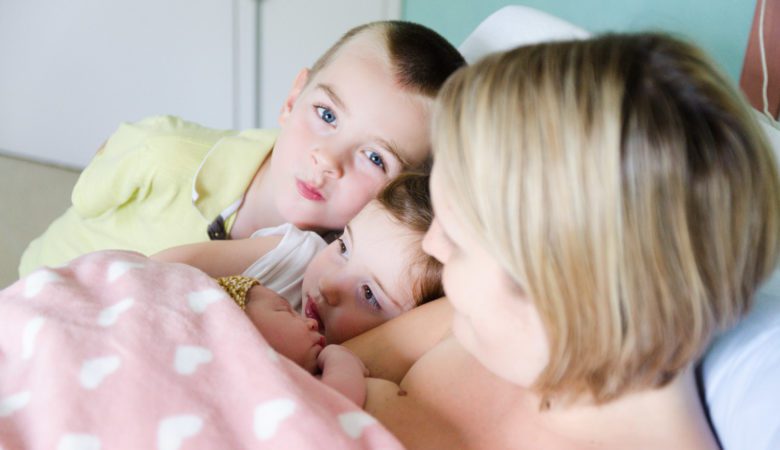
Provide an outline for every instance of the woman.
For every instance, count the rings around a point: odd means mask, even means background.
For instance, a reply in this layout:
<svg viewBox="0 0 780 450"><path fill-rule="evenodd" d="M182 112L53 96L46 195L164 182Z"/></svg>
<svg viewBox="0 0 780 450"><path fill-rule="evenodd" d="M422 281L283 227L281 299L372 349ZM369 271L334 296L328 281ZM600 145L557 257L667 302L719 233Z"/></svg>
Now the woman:
<svg viewBox="0 0 780 450"><path fill-rule="evenodd" d="M373 375L387 378L372 382L366 407L410 448L672 448L717 449L698 396L692 367L717 331L737 320L748 308L757 285L772 271L780 253L780 184L774 159L742 98L695 47L663 35L610 35L590 40L545 44L499 53L454 74L437 99L433 129L435 160L431 185L436 218L423 247L444 264L443 281L449 303L438 300L347 344L364 358Z"/></svg>

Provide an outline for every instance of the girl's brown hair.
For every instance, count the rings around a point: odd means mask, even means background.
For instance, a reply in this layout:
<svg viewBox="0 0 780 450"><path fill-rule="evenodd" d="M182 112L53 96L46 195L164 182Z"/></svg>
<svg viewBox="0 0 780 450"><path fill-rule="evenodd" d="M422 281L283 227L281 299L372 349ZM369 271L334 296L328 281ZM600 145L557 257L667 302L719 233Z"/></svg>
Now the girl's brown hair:
<svg viewBox="0 0 780 450"><path fill-rule="evenodd" d="M433 221L433 211L430 196L428 175L416 173L405 173L392 180L380 193L377 198L382 207L386 209L397 222L419 235L419 240L415 241L418 257L409 268L411 280L416 280L412 290L416 306L444 296L441 280L442 265L434 258L422 251L421 241Z"/></svg>

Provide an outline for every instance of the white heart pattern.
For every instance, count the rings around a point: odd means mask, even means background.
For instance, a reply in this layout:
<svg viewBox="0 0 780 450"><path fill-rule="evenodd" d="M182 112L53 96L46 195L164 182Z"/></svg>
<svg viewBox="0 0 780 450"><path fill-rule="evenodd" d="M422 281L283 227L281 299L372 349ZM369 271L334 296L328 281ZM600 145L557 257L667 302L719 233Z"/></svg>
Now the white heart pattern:
<svg viewBox="0 0 780 450"><path fill-rule="evenodd" d="M115 356L108 356L85 361L82 365L79 378L82 387L92 390L96 388L103 382L106 377L114 372L120 367L121 361L119 357Z"/></svg>
<svg viewBox="0 0 780 450"><path fill-rule="evenodd" d="M190 375L194 373L201 364L210 362L213 358L213 353L208 349L203 347L182 345L177 347L174 362L174 366L177 373L184 375Z"/></svg>
<svg viewBox="0 0 780 450"><path fill-rule="evenodd" d="M188 303L191 310L199 314L204 312L207 307L211 304L224 299L226 295L224 291L213 289L208 289L206 290L198 291L188 294Z"/></svg>
<svg viewBox="0 0 780 450"><path fill-rule="evenodd" d="M293 414L296 408L295 402L289 399L277 399L260 404L255 408L254 415L254 430L256 437L260 440L268 440L274 436L281 422L282 422Z"/></svg>
<svg viewBox="0 0 780 450"><path fill-rule="evenodd" d="M29 403L31 395L30 391L23 391L0 399L0 417L8 417L14 412L24 407Z"/></svg>
<svg viewBox="0 0 780 450"><path fill-rule="evenodd" d="M157 446L159 450L178 450L181 446L184 440L196 435L201 431L203 424L203 419L195 415L179 415L165 418L159 423Z"/></svg>
<svg viewBox="0 0 780 450"><path fill-rule="evenodd" d="M110 264L107 273L107 279L109 283L114 282L128 271L132 269L145 267L140 263L136 263L124 261L115 261Z"/></svg>
<svg viewBox="0 0 780 450"><path fill-rule="evenodd" d="M101 446L101 441L97 436L86 434L64 434L61 438L57 446L57 450L100 450Z"/></svg>
<svg viewBox="0 0 780 450"><path fill-rule="evenodd" d="M134 298L125 298L119 302L102 310L98 316L98 324L103 327L108 327L116 323L120 315L125 312L133 306L134 302Z"/></svg>
<svg viewBox="0 0 780 450"><path fill-rule="evenodd" d="M40 293L44 286L50 283L60 281L62 278L55 272L45 269L40 269L27 276L25 283L24 296L27 298L31 298Z"/></svg>
<svg viewBox="0 0 780 450"><path fill-rule="evenodd" d="M28 321L24 328L22 340L22 359L26 360L31 358L34 352L36 339L41 329L45 322L45 318L38 316Z"/></svg>
<svg viewBox="0 0 780 450"><path fill-rule="evenodd" d="M359 438L366 427L377 422L377 420L372 416L362 411L355 411L353 412L345 413L338 416L339 422L342 428L348 435L354 439Z"/></svg>

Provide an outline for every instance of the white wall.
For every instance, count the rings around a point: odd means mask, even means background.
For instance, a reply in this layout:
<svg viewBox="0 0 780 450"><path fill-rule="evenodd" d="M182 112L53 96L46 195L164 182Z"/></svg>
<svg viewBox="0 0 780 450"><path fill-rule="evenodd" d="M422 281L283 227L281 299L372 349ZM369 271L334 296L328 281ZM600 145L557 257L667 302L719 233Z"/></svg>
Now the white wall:
<svg viewBox="0 0 780 450"><path fill-rule="evenodd" d="M173 114L216 128L247 128L257 126L275 126L278 110L297 70L311 64L326 47L351 26L370 20L400 17L400 0L169 0L136 0L130 3L105 0L0 0L0 152L78 168L85 166L101 143L124 121L133 121L154 114Z"/></svg>

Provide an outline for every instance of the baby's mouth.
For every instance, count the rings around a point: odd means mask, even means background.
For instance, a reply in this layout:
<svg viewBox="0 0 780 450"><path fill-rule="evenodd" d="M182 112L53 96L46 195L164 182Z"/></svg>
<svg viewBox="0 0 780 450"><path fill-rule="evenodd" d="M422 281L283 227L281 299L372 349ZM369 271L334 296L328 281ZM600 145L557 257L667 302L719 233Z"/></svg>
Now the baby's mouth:
<svg viewBox="0 0 780 450"><path fill-rule="evenodd" d="M304 310L304 313L307 318L312 318L316 320L318 324L318 331L322 334L324 334L324 325L322 320L319 314L317 306L312 297L307 295L307 299Z"/></svg>

